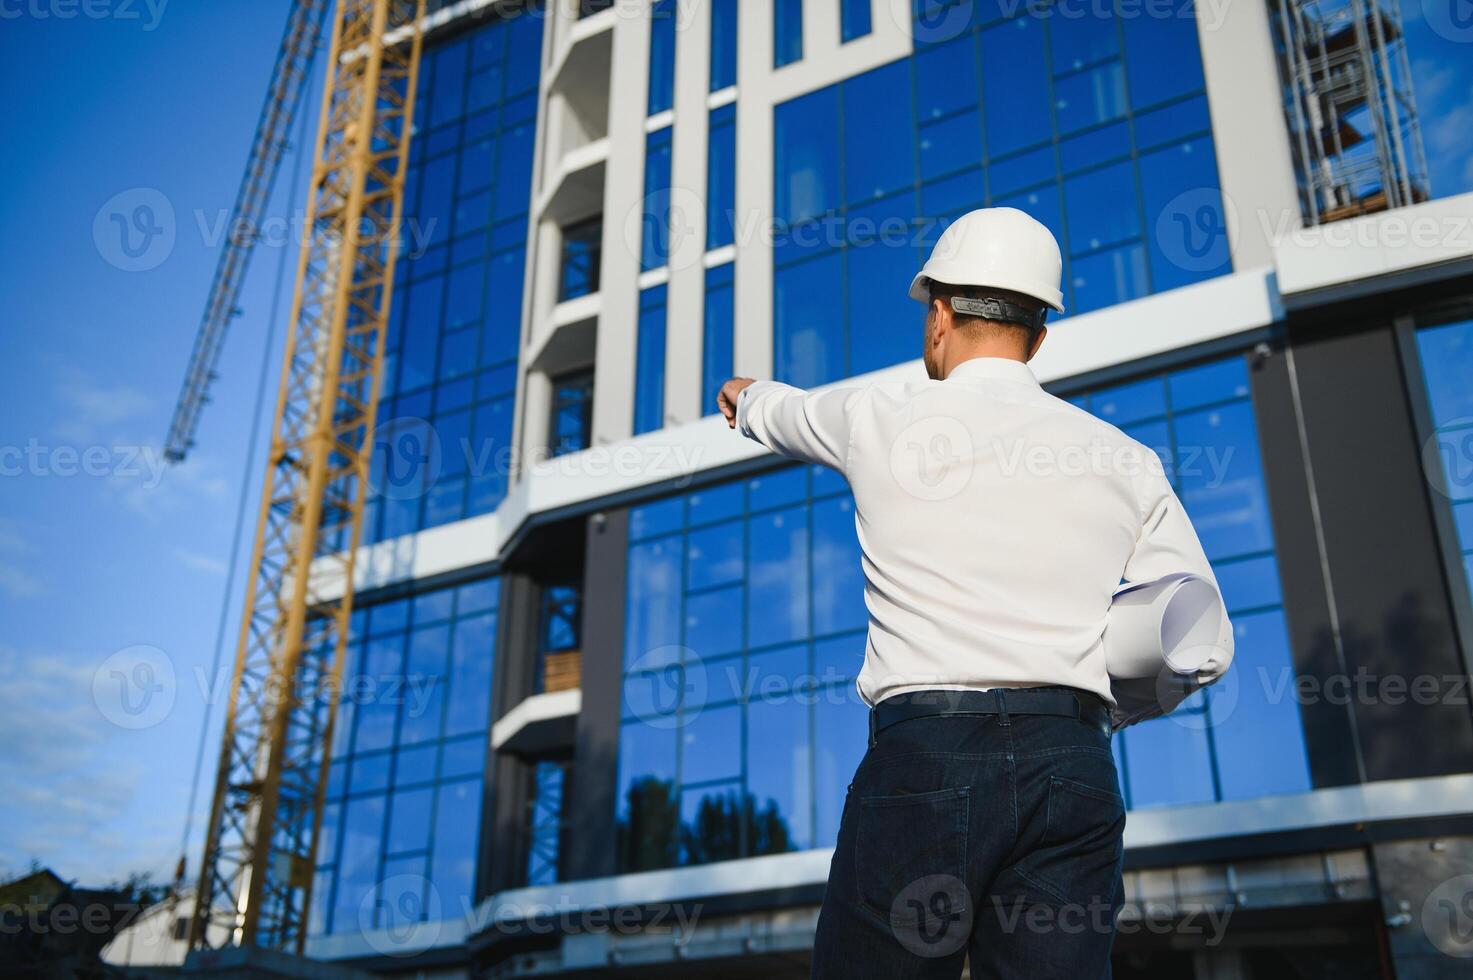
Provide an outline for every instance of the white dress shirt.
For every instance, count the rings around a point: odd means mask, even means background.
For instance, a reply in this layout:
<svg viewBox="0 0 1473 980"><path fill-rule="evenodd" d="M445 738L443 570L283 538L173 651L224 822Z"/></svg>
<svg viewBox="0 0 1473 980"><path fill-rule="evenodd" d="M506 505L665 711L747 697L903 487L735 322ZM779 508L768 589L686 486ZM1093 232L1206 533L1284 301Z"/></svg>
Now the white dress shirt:
<svg viewBox="0 0 1473 980"><path fill-rule="evenodd" d="M853 492L869 616L868 641L857 689L868 704L905 691L1065 685L1090 691L1113 703L1101 641L1112 596L1121 586L1186 571L1216 582L1196 534L1153 452L1113 426L1044 391L1024 362L980 357L959 364L945 381L880 384L810 393L776 382L753 382L737 400L739 431L780 455L832 467L845 475ZM1223 615L1216 653L1198 679L1215 681L1232 657L1232 630Z"/></svg>

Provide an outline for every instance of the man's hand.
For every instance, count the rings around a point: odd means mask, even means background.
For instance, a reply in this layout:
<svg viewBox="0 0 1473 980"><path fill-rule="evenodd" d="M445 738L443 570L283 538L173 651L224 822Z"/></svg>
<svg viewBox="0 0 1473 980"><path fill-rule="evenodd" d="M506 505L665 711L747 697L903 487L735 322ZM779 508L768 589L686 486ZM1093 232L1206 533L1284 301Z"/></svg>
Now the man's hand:
<svg viewBox="0 0 1473 980"><path fill-rule="evenodd" d="M732 378L723 384L717 396L718 406L728 422L729 428L735 428L737 403L741 392L750 385L754 383L754 379L746 378Z"/></svg>

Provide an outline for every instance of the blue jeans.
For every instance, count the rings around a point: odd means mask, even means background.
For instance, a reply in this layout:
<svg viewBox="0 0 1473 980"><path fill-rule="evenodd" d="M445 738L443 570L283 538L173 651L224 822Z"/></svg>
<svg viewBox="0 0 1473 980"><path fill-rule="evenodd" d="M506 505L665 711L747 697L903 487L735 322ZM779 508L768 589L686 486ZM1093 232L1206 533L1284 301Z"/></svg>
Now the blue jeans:
<svg viewBox="0 0 1473 980"><path fill-rule="evenodd" d="M1109 977L1115 915L1121 904L1122 835L1126 817L1107 732L1076 718L1011 713L913 718L876 734L850 785L815 940L812 976L818 980L958 978L969 954L972 977L1002 980L1096 980Z"/></svg>

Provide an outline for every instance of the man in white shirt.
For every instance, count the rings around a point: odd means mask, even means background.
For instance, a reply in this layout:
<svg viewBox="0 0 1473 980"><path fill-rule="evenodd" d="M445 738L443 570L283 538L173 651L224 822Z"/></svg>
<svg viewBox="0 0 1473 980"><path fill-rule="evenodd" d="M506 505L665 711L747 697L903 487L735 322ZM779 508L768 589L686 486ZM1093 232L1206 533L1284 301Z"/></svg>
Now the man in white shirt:
<svg viewBox="0 0 1473 980"><path fill-rule="evenodd" d="M926 306L924 359L930 381L802 391L779 383L732 379L718 393L730 425L780 455L833 467L845 475L853 491L870 621L859 693L872 706L870 747L850 787L815 943L814 977L958 977L969 954L973 977L1106 978L1119 904L1124 810L1110 747L1112 695L1101 641L1112 596L1121 585L1186 572L1216 583L1202 548L1154 453L1110 425L1043 391L1027 365L1044 340L1046 307L1062 312L1059 248L1048 229L1020 211L996 207L966 214L947 229L909 292ZM1231 660L1231 627L1223 616L1215 655L1198 679L1213 682Z"/></svg>

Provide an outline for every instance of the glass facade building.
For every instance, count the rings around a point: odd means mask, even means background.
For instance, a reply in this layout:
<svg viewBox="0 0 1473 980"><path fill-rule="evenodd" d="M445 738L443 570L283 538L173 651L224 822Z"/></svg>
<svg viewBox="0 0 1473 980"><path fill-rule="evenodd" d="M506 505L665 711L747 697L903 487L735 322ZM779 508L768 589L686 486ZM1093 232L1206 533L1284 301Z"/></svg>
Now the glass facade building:
<svg viewBox="0 0 1473 980"><path fill-rule="evenodd" d="M866 624L852 501L842 477L822 468L790 467L635 508L631 513L618 801L621 870L637 870L833 845L844 788L864 747L866 709L852 686L863 657ZM1311 785L1297 702L1246 363L1237 357L1071 397L1077 403L1157 451L1198 531L1224 592L1236 633L1235 674L1221 685L1197 694L1171 716L1130 728L1114 740L1117 762L1129 808L1167 806L1307 791Z"/></svg>
<svg viewBox="0 0 1473 980"><path fill-rule="evenodd" d="M520 331L525 254L536 120L542 16L489 21L468 34L426 50L422 64L405 195L407 245L396 276L378 413L379 431L390 436L377 445L362 538L367 544L494 510L506 494Z"/></svg>
<svg viewBox="0 0 1473 980"><path fill-rule="evenodd" d="M916 54L777 106L775 116L774 346L776 376L801 386L825 383L914 358L918 337L896 326L916 322L916 309L897 284L907 282L947 224L962 213L983 206L1017 206L1050 227L1065 254L1064 303L1067 314L1078 314L1231 271L1213 142L1193 19L1119 19L1013 16L958 22L955 7L917 12ZM1189 228L1176 221L1182 195L1191 197ZM830 297L843 297L841 315L833 315Z"/></svg>
<svg viewBox="0 0 1473 980"><path fill-rule="evenodd" d="M1382 253L1273 236L1263 220L1300 201L1290 148L1273 146L1285 109L1267 8L1178 4L1171 16L1069 15L1068 4L916 1L902 10L851 0L662 1L636 11L586 0L520 17L483 4L444 5L427 39L406 197L406 250L396 274L358 600L336 734L312 911L313 937L335 957L374 957L349 939L493 908L498 929L538 903L614 908L710 900L712 923L694 922L666 963L649 935L499 934L447 928L411 966L556 975L657 963L688 977L737 975L752 952L800 973L849 781L867 746L867 710L855 689L868 623L852 496L840 475L758 454L715 417L718 386L737 373L817 387L867 374L918 379L922 313L905 289L948 222L979 206L1017 206L1052 228L1063 252L1065 312L1033 367L1045 387L1155 449L1202 540L1236 628L1233 671L1170 715L1117 733L1112 746L1132 826L1126 885L1138 910L1222 906L1264 931L1224 953L1138 941L1146 960L1117 961L1116 976L1289 976L1275 947L1236 973L1231 956L1259 942L1324 960L1320 934L1277 940L1322 913L1351 941L1397 943L1377 900L1432 888L1380 853L1423 832L1425 812L1465 819L1453 794L1473 765L1473 717L1449 704L1340 703L1322 692L1344 675L1465 674L1473 627L1473 299L1445 273L1464 259L1426 261L1406 278L1339 280L1340 259L1382 263Z"/></svg>
<svg viewBox="0 0 1473 980"><path fill-rule="evenodd" d="M452 914L474 900L500 590L494 578L368 606L354 613L353 636L333 745L312 922L312 932L355 932Z"/></svg>
<svg viewBox="0 0 1473 980"><path fill-rule="evenodd" d="M643 506L631 511L619 781L618 826L621 871L642 870L833 845L845 786L864 748L867 714L853 684L862 663L866 622L853 526L853 504L843 479L830 470L793 466Z"/></svg>
<svg viewBox="0 0 1473 980"><path fill-rule="evenodd" d="M1075 397L1075 403L1117 426L1157 453L1190 517L1218 579L1234 627L1235 667L1223 683L1198 693L1169 716L1129 728L1114 739L1118 769L1129 808L1217 801L1308 790L1311 784L1297 703L1271 524L1246 363L1235 357Z"/></svg>
<svg viewBox="0 0 1473 980"><path fill-rule="evenodd" d="M1424 465L1429 469L1434 493L1445 500L1451 512L1454 539L1452 544L1462 561L1464 586L1473 589L1473 381L1473 321L1463 321L1425 328L1418 332L1417 339L1434 432L1424 448Z"/></svg>

